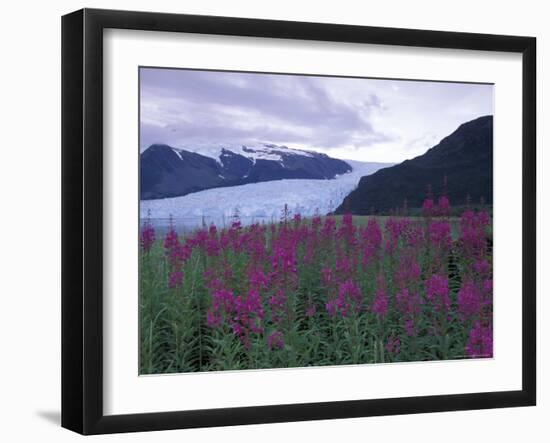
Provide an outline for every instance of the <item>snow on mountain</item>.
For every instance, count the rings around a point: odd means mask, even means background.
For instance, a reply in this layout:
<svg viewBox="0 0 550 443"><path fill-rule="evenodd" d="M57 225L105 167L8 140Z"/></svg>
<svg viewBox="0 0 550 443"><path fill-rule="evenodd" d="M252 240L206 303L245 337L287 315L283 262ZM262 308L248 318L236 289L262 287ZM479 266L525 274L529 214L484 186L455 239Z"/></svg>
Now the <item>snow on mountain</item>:
<svg viewBox="0 0 550 443"><path fill-rule="evenodd" d="M152 145L140 155L140 196L142 200L177 197L214 188L239 186L247 184L287 179L332 179L351 170L351 166L343 160L329 157L325 154L264 143L255 145L249 144L232 145L228 144L189 147L184 149L161 144Z"/></svg>
<svg viewBox="0 0 550 443"><path fill-rule="evenodd" d="M261 142L256 142L252 143L225 143L203 144L184 146L179 149L174 147L174 152L178 153L182 150L195 153L212 158L222 165L223 151L229 151L235 154L241 155L249 159L254 163L259 159L282 162L284 155L299 155L309 157L313 157L313 153L305 150L296 149L287 147L287 146Z"/></svg>
<svg viewBox="0 0 550 443"><path fill-rule="evenodd" d="M208 224L213 223L219 226L228 225L237 211L243 223L278 221L286 203L293 213L299 213L303 216L311 216L317 211L321 214L326 214L340 205L343 200L357 185L361 177L371 174L380 169L391 165L383 163L369 163L353 161L346 161L354 169L331 180L303 179L288 179L246 184L237 186L209 189L179 197L150 200L142 200L140 206L140 215L143 220L149 213L152 223L158 227L166 227L171 216L177 227L194 228L204 223Z"/></svg>

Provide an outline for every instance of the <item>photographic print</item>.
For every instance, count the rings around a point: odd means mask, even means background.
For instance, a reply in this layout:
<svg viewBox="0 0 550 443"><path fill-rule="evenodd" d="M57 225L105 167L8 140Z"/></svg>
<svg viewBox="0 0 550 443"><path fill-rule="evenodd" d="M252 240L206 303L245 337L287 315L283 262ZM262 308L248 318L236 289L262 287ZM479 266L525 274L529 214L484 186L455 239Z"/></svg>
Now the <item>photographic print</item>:
<svg viewBox="0 0 550 443"><path fill-rule="evenodd" d="M139 67L139 131L140 200L139 279L140 375L233 370L287 368L487 358L493 357L493 84L475 83Z"/></svg>

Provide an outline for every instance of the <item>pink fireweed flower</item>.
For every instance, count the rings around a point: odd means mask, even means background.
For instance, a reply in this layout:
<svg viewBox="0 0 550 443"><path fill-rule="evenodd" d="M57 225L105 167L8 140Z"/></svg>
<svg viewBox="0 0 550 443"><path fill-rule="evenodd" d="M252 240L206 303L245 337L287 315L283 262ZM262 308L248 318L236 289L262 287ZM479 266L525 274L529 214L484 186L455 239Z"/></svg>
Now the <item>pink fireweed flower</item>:
<svg viewBox="0 0 550 443"><path fill-rule="evenodd" d="M207 322L210 327L216 328L222 325L224 319L231 318L232 315L235 309L235 298L233 292L223 288L217 287L213 292L211 306L207 313Z"/></svg>
<svg viewBox="0 0 550 443"><path fill-rule="evenodd" d="M213 271L211 270L206 270L203 275L206 283L206 287L212 291L221 290L224 288L224 284L220 279L215 276Z"/></svg>
<svg viewBox="0 0 550 443"><path fill-rule="evenodd" d="M220 252L221 248L220 242L218 237L217 228L213 223L209 228L208 233L208 238L206 241L206 251L209 256L218 256Z"/></svg>
<svg viewBox="0 0 550 443"><path fill-rule="evenodd" d="M406 234L406 239L407 245L413 248L417 248L421 246L424 240L424 231L422 228L418 227L413 227L407 231Z"/></svg>
<svg viewBox="0 0 550 443"><path fill-rule="evenodd" d="M473 281L465 281L459 291L457 299L459 312L463 320L467 320L479 314L482 306L482 295L476 286Z"/></svg>
<svg viewBox="0 0 550 443"><path fill-rule="evenodd" d="M284 291L279 290L276 294L272 295L269 300L269 305L273 322L279 324L283 322L288 316L287 303L287 297Z"/></svg>
<svg viewBox="0 0 550 443"><path fill-rule="evenodd" d="M441 276L436 274L430 277L426 282L426 296L429 301L434 304L437 311L442 312L446 312L449 310L450 306L448 279L447 277Z"/></svg>
<svg viewBox="0 0 550 443"><path fill-rule="evenodd" d="M416 327L415 320L420 314L422 310L422 299L418 293L410 291L407 287L396 293L397 308L405 320L405 327L407 335L410 336L416 335Z"/></svg>
<svg viewBox="0 0 550 443"><path fill-rule="evenodd" d="M385 279L382 273L378 276L377 283L377 289L375 294L375 298L372 307L372 311L376 313L380 318L384 318L388 312L389 302L387 292Z"/></svg>
<svg viewBox="0 0 550 443"><path fill-rule="evenodd" d="M322 237L325 239L331 239L335 231L336 223L335 219L331 216L326 216L324 224L322 230Z"/></svg>
<svg viewBox="0 0 550 443"><path fill-rule="evenodd" d="M399 261L399 265L395 272L394 278L395 286L399 288L404 288L409 286L414 285L420 280L421 274L421 268L415 256L411 254L407 253L401 256Z"/></svg>
<svg viewBox="0 0 550 443"><path fill-rule="evenodd" d="M344 213L342 220L342 224L347 227L349 227L353 226L353 215L350 213L346 213L345 215Z"/></svg>
<svg viewBox="0 0 550 443"><path fill-rule="evenodd" d="M247 297L244 298L240 296L236 297L235 302L236 317L237 317L243 326L249 326L253 332L261 332L262 330L253 319L263 319L265 315L260 295L256 290L252 289L248 293Z"/></svg>
<svg viewBox="0 0 550 443"><path fill-rule="evenodd" d="M330 300L327 304L327 310L331 316L338 314L345 318L353 312L360 312L362 308L362 304L363 298L360 290L356 283L351 279L349 279L339 285L338 295L335 300Z"/></svg>
<svg viewBox="0 0 550 443"><path fill-rule="evenodd" d="M203 229L199 229L201 230L196 231L194 236L189 238L188 238L187 242L195 247L204 248L209 239L209 235L207 230Z"/></svg>
<svg viewBox="0 0 550 443"><path fill-rule="evenodd" d="M392 335L388 337L387 342L385 348L388 353L393 354L399 354L400 350L400 338Z"/></svg>
<svg viewBox="0 0 550 443"><path fill-rule="evenodd" d="M397 248L397 243L391 240L393 239L389 238L388 238L385 243L385 251L388 255L392 256L396 250Z"/></svg>
<svg viewBox="0 0 550 443"><path fill-rule="evenodd" d="M222 317L212 310L208 310L206 315L207 321L207 325L212 328L217 328L221 325L222 321Z"/></svg>
<svg viewBox="0 0 550 443"><path fill-rule="evenodd" d="M394 253L398 246L399 241L401 237L406 231L409 226L410 222L408 219L403 219L399 220L392 217L387 220L385 228L388 235L386 242L386 250L390 255Z"/></svg>
<svg viewBox="0 0 550 443"><path fill-rule="evenodd" d="M231 226L229 230L227 231L227 235L228 239L224 241L228 242L228 247L231 247L235 251L239 251L240 253L241 247L241 233L242 229L240 221L234 221Z"/></svg>
<svg viewBox="0 0 550 443"><path fill-rule="evenodd" d="M224 268L223 271L223 277L224 281L228 282L233 278L234 274L230 264L228 263L226 263Z"/></svg>
<svg viewBox="0 0 550 443"><path fill-rule="evenodd" d="M450 248L452 241L450 224L446 221L436 221L429 224L429 236L431 244L435 247L439 249L446 249Z"/></svg>
<svg viewBox="0 0 550 443"><path fill-rule="evenodd" d="M313 230L317 231L321 225L322 223L322 219L317 209L316 211L313 217L312 216L311 225Z"/></svg>
<svg viewBox="0 0 550 443"><path fill-rule="evenodd" d="M311 264L315 258L318 245L318 235L316 231L312 230L308 236L306 245L305 252L303 259L304 264Z"/></svg>
<svg viewBox="0 0 550 443"><path fill-rule="evenodd" d="M392 217L388 219L386 223L385 228L387 232L393 240L398 240L403 231L403 230L405 226L401 221L395 218Z"/></svg>
<svg viewBox="0 0 550 443"><path fill-rule="evenodd" d="M491 223L491 219L488 212L484 210L482 210L477 213L477 220L479 225L485 227L490 225Z"/></svg>
<svg viewBox="0 0 550 443"><path fill-rule="evenodd" d="M397 308L402 314L409 315L416 315L420 313L422 305L422 300L419 294L408 289L409 288L405 288L396 293Z"/></svg>
<svg viewBox="0 0 550 443"><path fill-rule="evenodd" d="M489 358L493 356L493 340L492 325L484 326L480 321L476 321L470 332L469 339L465 349L467 355L472 358Z"/></svg>
<svg viewBox="0 0 550 443"><path fill-rule="evenodd" d="M422 299L418 293L411 291L407 288L404 288L396 294L397 310L401 313L405 323L405 329L408 336L416 335L416 320L422 311Z"/></svg>
<svg viewBox="0 0 550 443"><path fill-rule="evenodd" d="M239 231L242 227L241 221L238 219L234 219L236 220L232 221L230 229L234 231Z"/></svg>
<svg viewBox="0 0 550 443"><path fill-rule="evenodd" d="M223 230L220 235L220 246L221 250L226 251L229 249L231 243L231 239L228 232L229 231Z"/></svg>
<svg viewBox="0 0 550 443"><path fill-rule="evenodd" d="M348 279L348 280L341 284L339 288L339 299L345 299L347 304L352 309L356 312L360 312L362 308L363 296L359 287L352 279Z"/></svg>
<svg viewBox="0 0 550 443"><path fill-rule="evenodd" d="M253 238L249 243L246 248L249 255L254 262L259 262L264 260L266 256L265 240L256 238Z"/></svg>
<svg viewBox="0 0 550 443"><path fill-rule="evenodd" d="M249 287L258 291L267 289L269 284L269 279L262 269L258 268L253 268L249 270L248 275L249 283Z"/></svg>
<svg viewBox="0 0 550 443"><path fill-rule="evenodd" d="M250 342L246 334L246 331L244 327L240 324L236 322L232 325L233 332L235 336L239 337L239 338L243 344L244 344L248 347L250 343Z"/></svg>
<svg viewBox="0 0 550 443"><path fill-rule="evenodd" d="M191 256L193 248L192 243L186 240L185 244L181 244L178 237L176 232L172 227L168 233L166 234L164 243L165 253L166 254L171 267L173 271L177 271L186 260Z"/></svg>
<svg viewBox="0 0 550 443"><path fill-rule="evenodd" d="M232 292L227 290L215 290L212 296L212 304L206 315L208 325L215 328L227 322L234 333L248 350L250 346L250 335L253 333L259 334L263 333L262 322L264 318L264 312L262 303L258 292L254 290L250 290L246 296L234 296Z"/></svg>
<svg viewBox="0 0 550 443"><path fill-rule="evenodd" d="M375 262L376 255L376 251L371 247L370 246L366 246L363 252L363 256L362 260L363 266L367 266L372 263Z"/></svg>
<svg viewBox="0 0 550 443"><path fill-rule="evenodd" d="M423 203L422 206L422 212L424 216L429 217L434 216L435 206L434 202L432 198L426 198Z"/></svg>
<svg viewBox="0 0 550 443"><path fill-rule="evenodd" d="M491 266L487 260L483 259L479 260L474 263L474 269L477 274L481 276L486 276L490 274L491 270Z"/></svg>
<svg viewBox="0 0 550 443"><path fill-rule="evenodd" d="M378 222L375 217L368 220L367 228L363 233L363 240L367 245L372 247L376 249L380 248L382 241L382 231Z"/></svg>
<svg viewBox="0 0 550 443"><path fill-rule="evenodd" d="M380 249L382 242L382 231L379 224L375 218L370 218L367 225L366 229L363 230L361 235L362 239L363 249L364 247L363 256L363 265L367 266L373 261L377 258L379 249Z"/></svg>
<svg viewBox="0 0 550 443"><path fill-rule="evenodd" d="M140 235L140 244L142 249L146 254L150 251L155 241L156 236L154 227L151 224L149 218L144 222Z"/></svg>
<svg viewBox="0 0 550 443"><path fill-rule="evenodd" d="M337 313L337 306L336 299L332 299L334 300L329 300L325 305L325 307L330 317L331 316L332 317L336 315Z"/></svg>
<svg viewBox="0 0 550 443"><path fill-rule="evenodd" d="M451 212L451 205L449 200L448 197L444 196L440 196L438 201L437 214L441 216L449 216Z"/></svg>
<svg viewBox="0 0 550 443"><path fill-rule="evenodd" d="M164 241L164 247L167 254L169 254L175 247L179 246L179 240L178 235L174 228L171 226L167 233L166 233Z"/></svg>
<svg viewBox="0 0 550 443"><path fill-rule="evenodd" d="M356 246L356 228L353 223L353 218L352 214L348 213L343 215L342 223L337 233L337 238L344 241L348 246Z"/></svg>
<svg viewBox="0 0 550 443"><path fill-rule="evenodd" d="M283 333L279 331L275 331L269 335L267 339L268 347L270 350L279 349L283 349L285 345Z"/></svg>
<svg viewBox="0 0 550 443"><path fill-rule="evenodd" d="M249 255L251 263L259 263L265 260L267 254L265 236L266 228L254 223L245 235L242 236L243 245L242 250Z"/></svg>
<svg viewBox="0 0 550 443"><path fill-rule="evenodd" d="M296 244L295 240L293 238L286 236L282 236L274 240L273 245L272 267L277 272L284 274L295 274L297 271Z"/></svg>
<svg viewBox="0 0 550 443"><path fill-rule="evenodd" d="M168 282L168 286L173 289L181 287L183 284L184 275L183 271L179 270L175 270L170 273L169 276Z"/></svg>
<svg viewBox="0 0 550 443"><path fill-rule="evenodd" d="M212 305L215 309L222 310L226 313L230 313L234 307L234 295L232 291L226 289L220 288L222 289L215 290L212 296Z"/></svg>
<svg viewBox="0 0 550 443"><path fill-rule="evenodd" d="M410 293L408 288L404 288L396 294L397 307L400 312L405 313L409 312L409 307Z"/></svg>
<svg viewBox="0 0 550 443"><path fill-rule="evenodd" d="M336 261L336 274L341 280L345 279L350 278L353 273L354 269L353 263L351 261L347 256L341 255L343 256L338 257Z"/></svg>
<svg viewBox="0 0 550 443"><path fill-rule="evenodd" d="M180 266L187 260L188 260L192 253L192 247L187 243L183 245L178 242L171 250L167 251L169 261L172 267L176 268Z"/></svg>
<svg viewBox="0 0 550 443"><path fill-rule="evenodd" d="M220 246L217 237L210 237L206 242L206 251L208 256L215 257L213 256L218 256L220 251Z"/></svg>
<svg viewBox="0 0 550 443"><path fill-rule="evenodd" d="M410 318L405 320L405 326L406 334L410 337L415 336L417 333L417 329L413 318Z"/></svg>
<svg viewBox="0 0 550 443"><path fill-rule="evenodd" d="M469 209L462 214L460 225L461 233L460 238L466 256L473 258L483 257L485 255L487 243L486 234L487 226L491 224L489 215L484 210L477 213L475 213Z"/></svg>

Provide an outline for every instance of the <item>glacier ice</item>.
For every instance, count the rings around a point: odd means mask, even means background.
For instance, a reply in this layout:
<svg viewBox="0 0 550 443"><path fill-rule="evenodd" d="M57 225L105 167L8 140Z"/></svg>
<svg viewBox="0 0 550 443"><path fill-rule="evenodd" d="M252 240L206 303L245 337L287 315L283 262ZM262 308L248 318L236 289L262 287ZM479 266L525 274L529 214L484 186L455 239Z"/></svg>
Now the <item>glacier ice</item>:
<svg viewBox="0 0 550 443"><path fill-rule="evenodd" d="M171 217L176 227L191 229L206 224L214 223L220 227L229 224L233 215L237 213L244 224L276 221L280 219L281 212L286 204L292 213L299 213L304 216L310 216L318 212L323 215L338 207L346 196L356 187L361 177L371 174L391 164L383 163L371 163L345 160L354 170L331 180L289 179L210 189L179 197L151 200L141 200L140 205L140 216L142 220L149 216L154 226L166 228Z"/></svg>

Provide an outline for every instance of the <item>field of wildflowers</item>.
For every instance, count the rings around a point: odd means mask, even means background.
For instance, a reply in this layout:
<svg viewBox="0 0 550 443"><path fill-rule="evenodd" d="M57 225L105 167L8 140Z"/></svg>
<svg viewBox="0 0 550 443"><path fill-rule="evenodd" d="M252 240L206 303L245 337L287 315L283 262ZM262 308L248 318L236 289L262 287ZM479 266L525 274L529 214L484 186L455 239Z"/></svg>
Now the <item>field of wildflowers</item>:
<svg viewBox="0 0 550 443"><path fill-rule="evenodd" d="M142 222L140 251L140 373L144 374L417 361L492 357L492 221L488 211L465 208L460 217L451 217L451 205L443 195L436 201L430 198L425 199L421 217L316 216L306 219L285 209L278 224L243 226L236 217L228 228L204 227L184 236L172 228L161 237L147 219Z"/></svg>

